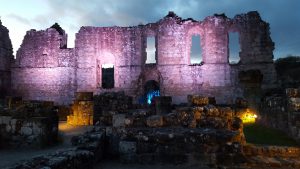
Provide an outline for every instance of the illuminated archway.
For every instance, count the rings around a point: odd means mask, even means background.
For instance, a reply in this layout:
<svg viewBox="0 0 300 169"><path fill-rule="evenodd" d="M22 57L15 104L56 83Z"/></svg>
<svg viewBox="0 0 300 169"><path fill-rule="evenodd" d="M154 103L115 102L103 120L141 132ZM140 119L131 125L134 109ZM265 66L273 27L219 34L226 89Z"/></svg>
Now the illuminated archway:
<svg viewBox="0 0 300 169"><path fill-rule="evenodd" d="M154 97L156 96L160 96L160 90L159 83L157 81L153 80L150 80L146 82L144 86L144 95L146 99L146 103L149 104L151 104L153 100Z"/></svg>

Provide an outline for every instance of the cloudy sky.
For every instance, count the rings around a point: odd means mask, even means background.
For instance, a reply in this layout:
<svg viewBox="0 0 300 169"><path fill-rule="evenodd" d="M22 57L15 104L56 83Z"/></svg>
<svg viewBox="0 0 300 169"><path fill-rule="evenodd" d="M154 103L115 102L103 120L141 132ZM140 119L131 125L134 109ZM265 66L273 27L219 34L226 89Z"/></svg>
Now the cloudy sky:
<svg viewBox="0 0 300 169"><path fill-rule="evenodd" d="M34 29L45 29L57 22L65 29L69 36L68 47L74 47L74 42L75 34L81 26L121 26L136 25L143 23L155 22L165 16L169 11L173 11L183 18L191 17L197 20L202 20L207 16L217 13L224 13L229 17L233 17L237 14L244 13L254 10L258 10L264 20L269 22L271 27L271 35L276 47L274 54L275 58L282 57L289 55L296 55L300 56L300 0L0 0L0 14L2 22L10 31L10 36L13 44L14 52L18 49L27 30ZM193 49L193 55L201 52ZM198 42L197 37L192 40Z"/></svg>

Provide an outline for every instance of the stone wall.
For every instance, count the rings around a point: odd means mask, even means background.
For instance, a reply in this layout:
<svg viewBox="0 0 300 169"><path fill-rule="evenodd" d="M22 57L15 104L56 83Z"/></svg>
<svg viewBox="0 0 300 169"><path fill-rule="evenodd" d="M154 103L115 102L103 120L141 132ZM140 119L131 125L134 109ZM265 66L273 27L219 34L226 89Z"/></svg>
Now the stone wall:
<svg viewBox="0 0 300 169"><path fill-rule="evenodd" d="M40 148L55 144L57 140L58 128L58 118L54 109L53 102L28 101L16 100L11 100L6 107L0 107L0 143L1 143L0 147L26 148L31 147Z"/></svg>
<svg viewBox="0 0 300 169"><path fill-rule="evenodd" d="M6 95L10 94L11 80L11 78L10 65L13 59L12 48L11 41L9 37L9 32L7 28L3 26L1 20L0 21L0 94L0 100L1 98L3 99L5 95Z"/></svg>
<svg viewBox="0 0 300 169"><path fill-rule="evenodd" d="M48 145L54 144L56 140L58 127L57 125L53 124L53 121L47 117L34 117L29 119L15 118L8 116L0 116L0 122L2 139L2 146L8 146L17 148L21 148L32 147L39 148L44 147Z"/></svg>
<svg viewBox="0 0 300 169"><path fill-rule="evenodd" d="M104 130L99 128L100 127L95 127L93 130L79 136L72 137L72 143L73 147L66 149L61 149L55 152L44 155L40 155L28 160L17 163L17 164L6 167L6 169L20 169L18 168L27 169L37 168L66 169L82 169L93 168L94 164L100 160L101 160L104 154L105 132Z"/></svg>
<svg viewBox="0 0 300 169"><path fill-rule="evenodd" d="M52 27L44 31L40 31L32 30L28 31L19 50L18 50L16 59L12 67L12 81L14 82L12 88L15 95L21 95L24 99L31 100L39 100L54 101L61 104L67 104L71 102L75 89L75 58L73 49L61 48L63 47L67 37L66 33L62 35Z"/></svg>
<svg viewBox="0 0 300 169"><path fill-rule="evenodd" d="M253 70L259 70L263 76L261 88L271 87L275 85L276 77L273 62L273 54L274 44L270 38L269 25L261 19L257 12L250 12L246 14L237 15L232 19L222 15L209 16L202 21L196 21L192 19L183 19L172 12L155 23L130 27L95 27L83 26L76 35L75 49L61 49L61 43L65 43L66 33L60 34L53 27L43 31L32 30L27 32L22 45L18 52L15 66L13 68L12 79L14 83L13 88L15 92L29 99L53 100L58 103L70 103L74 92L88 91L98 93L123 90L127 94L133 96L135 101L145 94L145 84L152 79L158 83L161 95L173 96L173 103L187 102L185 95L199 93L209 96L217 96L217 102L231 104L236 97L244 95L244 86L240 84L238 77L240 71ZM229 65L228 32L238 32L240 36L240 62L235 65ZM203 64L191 65L190 51L192 38L195 34L200 35L203 60ZM104 64L114 64L114 88L105 90L102 86L102 68ZM145 63L147 56L147 37L155 37L156 55L156 63L150 65Z"/></svg>
<svg viewBox="0 0 300 169"><path fill-rule="evenodd" d="M275 94L271 96L268 96L264 98L260 109L260 113L261 117L260 116L259 122L270 127L279 129L287 133L292 137L299 142L300 140L300 89L294 88L290 88L286 89L284 94L278 95L280 94Z"/></svg>

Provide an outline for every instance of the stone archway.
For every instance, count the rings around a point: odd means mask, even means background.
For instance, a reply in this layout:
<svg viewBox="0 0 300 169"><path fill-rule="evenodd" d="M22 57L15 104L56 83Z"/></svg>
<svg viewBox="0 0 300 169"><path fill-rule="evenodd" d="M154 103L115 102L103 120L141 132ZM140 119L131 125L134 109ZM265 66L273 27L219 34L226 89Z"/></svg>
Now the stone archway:
<svg viewBox="0 0 300 169"><path fill-rule="evenodd" d="M160 86L158 82L154 80L149 80L145 83L144 88L144 96L146 100L147 105L152 103L152 99L156 96L160 96Z"/></svg>

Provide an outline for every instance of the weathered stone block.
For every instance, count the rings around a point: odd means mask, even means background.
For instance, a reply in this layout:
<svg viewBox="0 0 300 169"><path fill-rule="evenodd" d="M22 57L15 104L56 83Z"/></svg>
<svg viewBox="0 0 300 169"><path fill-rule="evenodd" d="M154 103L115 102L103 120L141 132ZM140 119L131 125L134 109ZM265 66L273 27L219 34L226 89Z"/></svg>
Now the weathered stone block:
<svg viewBox="0 0 300 169"><path fill-rule="evenodd" d="M130 141L120 141L119 144L119 153L122 154L132 154L136 153L137 149L137 145L136 142Z"/></svg>
<svg viewBox="0 0 300 169"><path fill-rule="evenodd" d="M27 136L34 134L33 133L32 128L28 127L21 127L20 134Z"/></svg>
<svg viewBox="0 0 300 169"><path fill-rule="evenodd" d="M300 98L289 98L288 103L288 105L289 111L293 112L298 111L300 111Z"/></svg>
<svg viewBox="0 0 300 169"><path fill-rule="evenodd" d="M294 88L288 88L284 91L286 92L286 96L290 98L295 97L293 98L300 97L300 89Z"/></svg>
<svg viewBox="0 0 300 169"><path fill-rule="evenodd" d="M188 103L194 106L204 106L208 104L209 104L209 98L207 97L202 96L198 95L189 95L187 96L188 102Z"/></svg>
<svg viewBox="0 0 300 169"><path fill-rule="evenodd" d="M78 101L89 101L93 100L93 92L76 92L75 95L75 99Z"/></svg>
<svg viewBox="0 0 300 169"><path fill-rule="evenodd" d="M95 123L93 121L94 117L94 105L93 101L78 101L76 100L72 106L73 115L71 115L67 116L67 121L69 124L76 125L91 125Z"/></svg>
<svg viewBox="0 0 300 169"><path fill-rule="evenodd" d="M182 108L176 109L177 113L177 116L179 121L182 126L187 127L195 128L196 126L196 122L195 115L191 108L189 107L184 107Z"/></svg>
<svg viewBox="0 0 300 169"><path fill-rule="evenodd" d="M204 107L193 107L193 111L195 120L198 122L200 121L201 117L204 113Z"/></svg>
<svg viewBox="0 0 300 169"><path fill-rule="evenodd" d="M152 112L148 109L134 109L136 110L132 110L128 113L132 114L133 117L146 117L152 114Z"/></svg>
<svg viewBox="0 0 300 169"><path fill-rule="evenodd" d="M180 123L176 114L177 113L170 113L163 116L163 122L164 126L178 126Z"/></svg>
<svg viewBox="0 0 300 169"><path fill-rule="evenodd" d="M112 122L113 123L113 127L124 127L125 125L125 116L126 118L125 114L115 114L117 115L113 115Z"/></svg>
<svg viewBox="0 0 300 169"><path fill-rule="evenodd" d="M218 108L213 105L206 105L208 106L204 106L204 112L206 116L219 116L219 112Z"/></svg>
<svg viewBox="0 0 300 169"><path fill-rule="evenodd" d="M229 107L218 107L219 112L220 116L226 119L227 120L232 119L234 114L233 110Z"/></svg>
<svg viewBox="0 0 300 169"><path fill-rule="evenodd" d="M162 127L163 125L163 116L159 115L153 115L149 117L148 117L146 121L147 125L147 126L152 127Z"/></svg>

